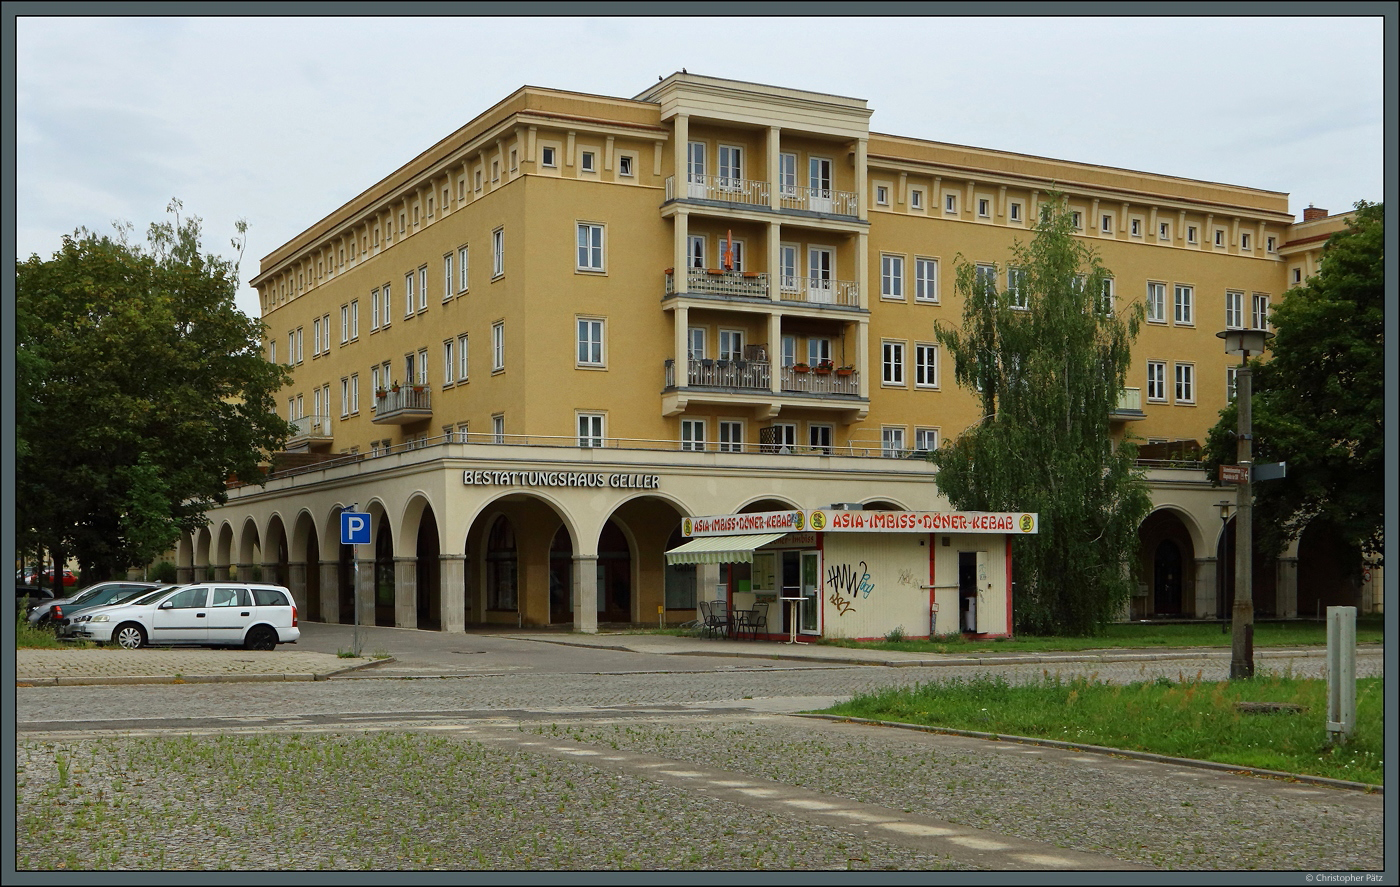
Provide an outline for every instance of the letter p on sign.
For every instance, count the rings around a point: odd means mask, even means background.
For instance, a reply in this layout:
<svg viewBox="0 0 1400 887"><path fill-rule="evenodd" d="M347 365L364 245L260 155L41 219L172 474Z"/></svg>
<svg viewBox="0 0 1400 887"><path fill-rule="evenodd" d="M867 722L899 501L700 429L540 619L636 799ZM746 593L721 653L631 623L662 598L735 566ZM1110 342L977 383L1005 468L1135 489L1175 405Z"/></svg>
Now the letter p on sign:
<svg viewBox="0 0 1400 887"><path fill-rule="evenodd" d="M360 512L342 512L340 516L341 520L341 544L352 545L369 544L371 540L370 535L370 514Z"/></svg>

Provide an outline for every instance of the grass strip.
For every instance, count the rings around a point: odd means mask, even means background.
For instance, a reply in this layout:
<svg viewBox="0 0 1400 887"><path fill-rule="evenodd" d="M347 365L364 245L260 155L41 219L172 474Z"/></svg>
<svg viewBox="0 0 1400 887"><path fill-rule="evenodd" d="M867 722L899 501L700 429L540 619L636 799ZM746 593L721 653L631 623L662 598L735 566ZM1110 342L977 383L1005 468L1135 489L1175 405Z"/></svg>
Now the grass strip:
<svg viewBox="0 0 1400 887"><path fill-rule="evenodd" d="M927 683L859 695L824 712L837 715L1065 741L1374 784L1383 783L1383 678L1364 678L1357 681L1357 724L1346 746L1333 746L1326 732L1327 690L1325 681L1264 674L1248 681L1206 681L1185 677L1115 685L1095 677L1066 679L1046 673L1035 681L1013 685L1002 677L980 676ZM1242 713L1235 705L1239 702L1286 703L1303 707L1301 712Z"/></svg>

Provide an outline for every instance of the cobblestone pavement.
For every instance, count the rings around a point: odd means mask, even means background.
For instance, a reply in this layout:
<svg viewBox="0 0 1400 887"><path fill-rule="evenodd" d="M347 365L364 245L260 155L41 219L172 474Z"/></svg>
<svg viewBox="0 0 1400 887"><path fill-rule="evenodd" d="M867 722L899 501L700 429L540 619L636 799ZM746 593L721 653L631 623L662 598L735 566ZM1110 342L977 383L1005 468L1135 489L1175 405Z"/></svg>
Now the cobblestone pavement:
<svg viewBox="0 0 1400 887"><path fill-rule="evenodd" d="M972 673L1027 678L1045 673L1123 681L1179 676L1224 679L1229 654L1136 654L958 665L855 665L820 662L609 650L601 635L590 649L501 637L445 642L440 657L393 652L397 661L321 681L92 687L36 686L16 690L20 781L50 830L68 827L50 820L84 808L46 804L59 760L84 760L96 773L116 760L152 760L142 744L187 734L217 742L263 742L291 757L348 742L448 742L449 746L371 753L366 761L412 760L389 773L337 763L333 804L317 789L282 797L289 821L325 823L314 840L285 841L222 864L232 868L293 866L276 846L314 846L306 867L368 864L380 868L679 868L1114 869L1380 870L1383 866L1383 797L1076 751L789 717L788 713L822 707L857 692ZM133 799L137 811L186 810L197 822L208 801L152 778ZM416 822L417 850L396 856L344 810L372 810L375 822ZM1258 669L1321 674L1322 656L1308 652L1258 654ZM489 852L469 859L432 843L444 828ZM510 801L490 814L467 797L478 783ZM1358 674L1381 674L1382 650L1365 647L1358 657ZM433 819L455 803L472 810L471 826ZM400 784L403 772L447 774L432 787ZM166 868L219 867L198 856L163 861ZM21 835L19 851L32 853L45 839ZM564 791L578 803L543 805ZM105 867L152 867L126 859ZM362 782L367 794L340 797ZM658 819L669 839L655 841Z"/></svg>

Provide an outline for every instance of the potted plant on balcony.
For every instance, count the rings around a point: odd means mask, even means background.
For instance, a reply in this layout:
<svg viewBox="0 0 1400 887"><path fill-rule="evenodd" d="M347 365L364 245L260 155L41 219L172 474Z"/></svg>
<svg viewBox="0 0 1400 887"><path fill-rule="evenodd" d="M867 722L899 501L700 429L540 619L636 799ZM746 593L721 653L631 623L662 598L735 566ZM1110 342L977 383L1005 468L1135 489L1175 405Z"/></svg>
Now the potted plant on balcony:
<svg viewBox="0 0 1400 887"><path fill-rule="evenodd" d="M397 394L400 390L400 384L396 381L391 384L391 391Z"/></svg>
<svg viewBox="0 0 1400 887"><path fill-rule="evenodd" d="M420 384L414 384L411 389L416 393L420 393L424 390L424 386Z"/></svg>
<svg viewBox="0 0 1400 887"><path fill-rule="evenodd" d="M835 371L838 376L848 377L854 374L854 365L845 365L840 367L837 367Z"/></svg>
<svg viewBox="0 0 1400 887"><path fill-rule="evenodd" d="M818 363L814 369L817 374L826 375L830 374L833 370L833 365L831 361L827 360L824 360Z"/></svg>
<svg viewBox="0 0 1400 887"><path fill-rule="evenodd" d="M792 367L793 371L799 373L806 373L810 371L809 365L805 363L795 363Z"/></svg>
<svg viewBox="0 0 1400 887"><path fill-rule="evenodd" d="M719 276L724 273L723 269L715 268L710 268L705 270L708 275Z"/></svg>
<svg viewBox="0 0 1400 887"><path fill-rule="evenodd" d="M378 398L382 399L387 397L388 391L387 389L381 386L376 390L376 394Z"/></svg>

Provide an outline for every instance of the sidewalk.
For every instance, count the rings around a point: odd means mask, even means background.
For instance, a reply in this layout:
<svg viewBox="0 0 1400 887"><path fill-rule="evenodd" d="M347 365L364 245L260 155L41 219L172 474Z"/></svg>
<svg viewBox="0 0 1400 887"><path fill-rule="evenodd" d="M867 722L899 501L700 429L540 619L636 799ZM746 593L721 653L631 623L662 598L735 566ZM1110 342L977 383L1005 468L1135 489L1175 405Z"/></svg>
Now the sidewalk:
<svg viewBox="0 0 1400 887"><path fill-rule="evenodd" d="M285 646L275 651L193 648L16 650L16 681L19 686L55 686L187 682L314 681L397 661L393 659L347 658ZM993 665L1022 663L1127 662L1185 659L1230 659L1230 648L1121 648L1059 653L927 654L836 647L824 645L623 633L578 634L553 632L499 634L494 636L519 641L650 654L748 658L799 662L894 667ZM1326 649L1319 647L1256 649L1256 660L1323 657ZM424 673L453 672L460 663L444 660L438 669L430 667ZM403 637L411 642L414 632L405 632Z"/></svg>

